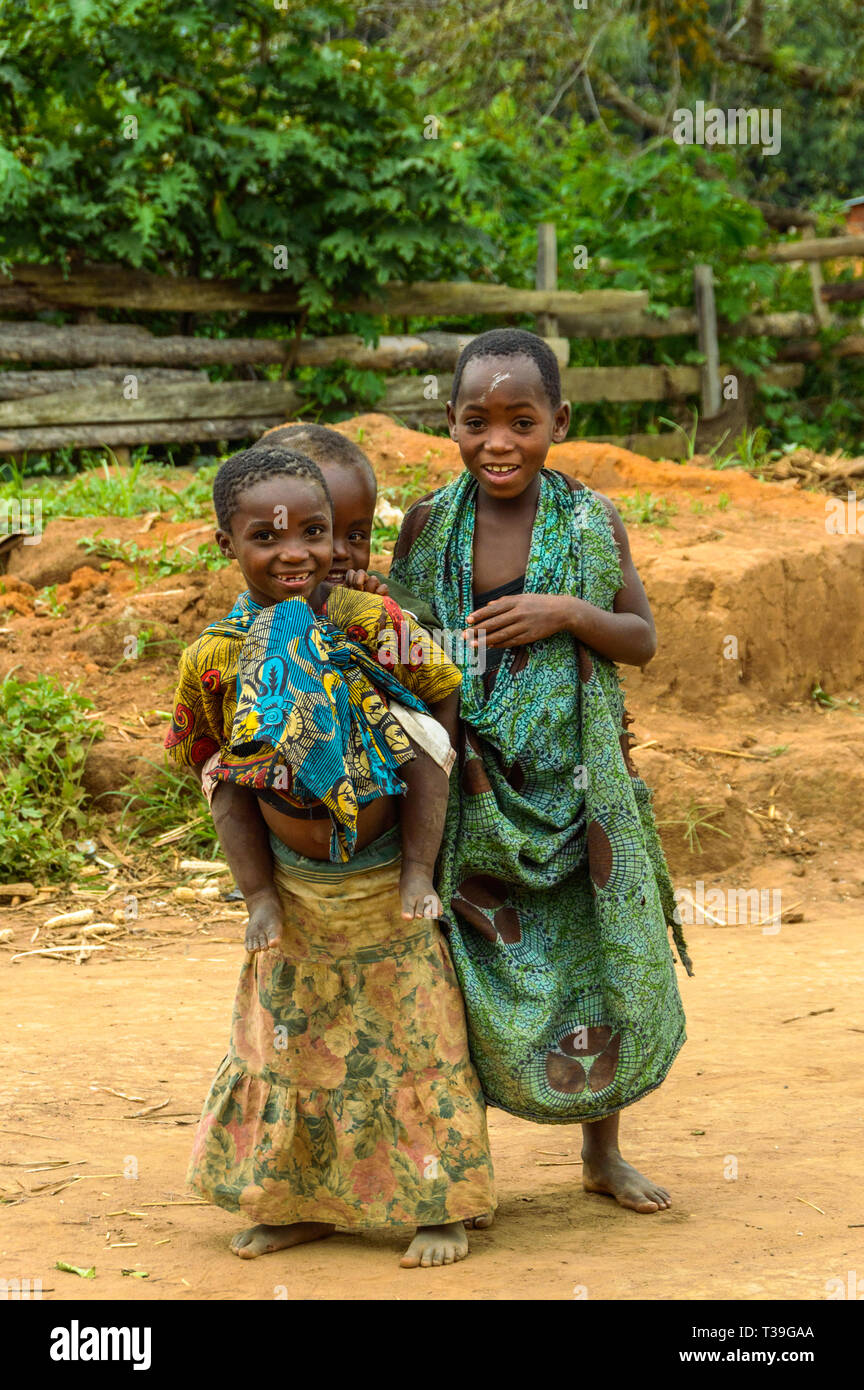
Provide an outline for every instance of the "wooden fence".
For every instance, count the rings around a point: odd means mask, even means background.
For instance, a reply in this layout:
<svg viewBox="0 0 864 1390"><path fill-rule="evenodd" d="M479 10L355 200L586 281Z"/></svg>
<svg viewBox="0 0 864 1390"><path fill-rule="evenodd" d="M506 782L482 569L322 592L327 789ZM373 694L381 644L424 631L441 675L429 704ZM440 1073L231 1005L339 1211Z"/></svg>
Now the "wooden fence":
<svg viewBox="0 0 864 1390"><path fill-rule="evenodd" d="M0 284L0 362L14 365L0 372L0 454L48 450L65 446L114 446L248 438L299 414L303 400L290 376L299 368L344 362L385 373L385 395L376 407L412 424L442 424L456 357L471 335L437 331L382 335L374 347L353 334L320 339L297 336L301 315L295 291L249 292L229 281L182 279L108 266L88 266L67 275L51 266L16 266ZM736 323L717 322L710 266L694 269L694 306L673 309L665 319L651 313L647 292L560 290L554 226L543 223L538 234L537 289L470 283L395 283L382 287L377 298L357 298L338 307L404 320L443 317L534 315L537 330L552 344L560 363L565 396L575 403L679 402L698 395L704 421L717 417L721 404L721 381L736 369L720 360L719 339L727 334L781 338L778 361L761 374L761 383L794 389L802 383L805 366L822 351L816 334L830 319L829 302L857 298L858 281L836 286L822 284L820 262L864 255L864 235L783 243L747 253L777 261L799 261L811 267L813 313L753 314ZM694 334L704 359L704 366L569 367L569 339L658 338ZM109 324L97 318L100 309L202 316L222 312L286 317L285 338L215 338L177 334L156 336L139 324ZM681 456L680 436L634 435L620 441L658 456ZM254 378L256 368L279 366L282 379L209 381L205 367L241 368ZM59 327L34 318L7 317L59 310L76 312L80 322ZM838 356L864 355L864 334L849 334L831 350Z"/></svg>

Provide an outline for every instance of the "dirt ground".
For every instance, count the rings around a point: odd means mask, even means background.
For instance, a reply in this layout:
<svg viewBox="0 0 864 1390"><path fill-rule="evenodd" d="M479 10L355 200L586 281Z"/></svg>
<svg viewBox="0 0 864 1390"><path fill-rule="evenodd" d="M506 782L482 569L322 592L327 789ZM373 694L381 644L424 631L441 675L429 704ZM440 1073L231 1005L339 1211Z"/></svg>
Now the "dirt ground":
<svg viewBox="0 0 864 1390"><path fill-rule="evenodd" d="M0 1243L1 1277L42 1278L43 1297L62 1299L376 1299L825 1299L827 1282L861 1265L860 1092L864 1023L860 986L864 957L858 907L817 894L804 922L765 936L758 927L690 929L697 974L682 983L690 1037L666 1084L623 1116L624 1152L672 1191L672 1210L640 1216L580 1190L579 1129L529 1124L492 1110L489 1120L500 1202L495 1227L473 1235L470 1259L453 1269L401 1271L399 1235L347 1236L242 1264L226 1247L238 1219L207 1205L184 1205L184 1175L194 1119L225 1045L240 950L196 933L150 960L92 962L81 968L37 959L2 968L16 1004L1 1020L6 1076L16 1079L3 1097L2 1152L4 1187L81 1177L60 1191L49 1189L5 1208ZM97 1271L91 1280L53 1269L57 1260ZM69 1160L68 1168L37 1174L24 1171L55 1159ZM127 1117L164 1100L168 1106L144 1119ZM95 1087L111 1087L143 1101L128 1101ZM146 1281L121 1271L146 1271Z"/></svg>
<svg viewBox="0 0 864 1390"><path fill-rule="evenodd" d="M399 1236L340 1237L243 1264L226 1249L237 1220L188 1198L183 1181L194 1121L227 1040L244 913L219 901L178 901L173 886L193 883L176 853L167 868L143 854L119 855L109 830L124 801L110 792L161 754L178 647L231 605L240 585L233 569L178 574L146 582L119 561L104 570L77 543L95 530L91 519L50 522L41 545L12 550L0 586L0 678L12 669L80 678L107 733L88 757L87 787L107 819L96 878L116 884L114 904L133 891L143 906L136 926L117 930L85 961L21 958L47 915L84 906L93 875L21 903L0 894L0 965L8 1006L0 1023L7 1062L0 1126L0 1278L41 1278L45 1298L178 1299L258 1298L539 1299L824 1299L827 1283L859 1267L864 1209L855 1155L860 1147L864 874L864 760L858 699L864 677L864 539L825 533L825 496L727 471L651 462L610 446L567 443L549 461L625 504L637 492L670 502L673 513L629 526L632 547L656 616L661 649L645 672L627 674L637 767L655 789L656 814L674 878L689 893L754 889L782 894L781 929L708 923L686 927L697 975L681 981L690 1038L667 1083L622 1118L623 1152L673 1192L672 1211L643 1217L580 1189L579 1130L532 1125L492 1110L489 1120L501 1203L494 1229L474 1234L471 1259L451 1270L399 1270ZM364 416L341 427L370 454L380 481L401 506L456 474L459 459L451 442L403 429L382 416ZM176 524L154 517L98 520L107 535L141 545L198 545L207 538L206 519ZM134 663L121 659L129 632L157 641ZM34 946L79 941L77 930L43 929ZM57 1260L97 1271L92 1280L54 1269ZM811 697L816 683L834 698L827 709Z"/></svg>

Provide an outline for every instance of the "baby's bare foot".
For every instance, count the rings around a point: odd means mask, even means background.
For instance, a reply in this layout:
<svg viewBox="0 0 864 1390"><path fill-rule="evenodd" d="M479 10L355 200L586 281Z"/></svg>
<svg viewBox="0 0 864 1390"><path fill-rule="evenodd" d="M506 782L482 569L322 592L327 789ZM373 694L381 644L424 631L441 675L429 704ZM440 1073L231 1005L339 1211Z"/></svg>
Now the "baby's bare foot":
<svg viewBox="0 0 864 1390"><path fill-rule="evenodd" d="M402 905L402 917L406 920L417 918L437 919L443 914L443 907L433 885L431 876L427 870L420 866L403 862L400 880L400 894Z"/></svg>
<svg viewBox="0 0 864 1390"><path fill-rule="evenodd" d="M583 1157L583 1186L586 1191L611 1195L624 1207L646 1214L669 1208L672 1200L666 1190L641 1174L617 1153L607 1151L589 1158Z"/></svg>
<svg viewBox="0 0 864 1390"><path fill-rule="evenodd" d="M443 1225L419 1227L414 1238L400 1261L401 1267L407 1268L449 1265L464 1259L468 1253L468 1240L463 1223L458 1221Z"/></svg>
<svg viewBox="0 0 864 1390"><path fill-rule="evenodd" d="M305 1222L285 1226L265 1225L257 1225L239 1233L231 1239L230 1249L242 1259L251 1259L266 1253L271 1253L295 1245L324 1238L334 1233L334 1227L328 1224L313 1222Z"/></svg>

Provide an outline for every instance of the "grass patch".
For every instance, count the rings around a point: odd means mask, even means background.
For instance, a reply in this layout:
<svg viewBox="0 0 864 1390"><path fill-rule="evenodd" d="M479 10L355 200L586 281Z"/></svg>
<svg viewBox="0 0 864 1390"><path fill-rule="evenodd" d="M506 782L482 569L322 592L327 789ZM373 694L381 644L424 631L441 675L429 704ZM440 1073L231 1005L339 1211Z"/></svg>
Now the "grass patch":
<svg viewBox="0 0 864 1390"><path fill-rule="evenodd" d="M201 543L195 551L186 545L172 546L165 540L158 549L142 547L135 542L120 541L98 534L94 536L82 538L79 543L88 554L102 557L104 561L101 568L105 569L110 561L121 561L136 570L137 585L171 575L205 570L218 571L232 563L209 543Z"/></svg>
<svg viewBox="0 0 864 1390"><path fill-rule="evenodd" d="M857 698L851 697L844 699L838 699L825 692L818 681L811 690L811 698L823 709L846 709L850 712L857 714L862 713L859 707L860 702Z"/></svg>
<svg viewBox="0 0 864 1390"><path fill-rule="evenodd" d="M208 859L222 854L212 818L203 797L190 776L171 764L148 763L158 772L157 778L145 782L139 775L113 793L128 799L114 831L124 850L132 853L146 849L149 854L167 858L177 852ZM178 832L167 845L159 846L159 837Z"/></svg>
<svg viewBox="0 0 864 1390"><path fill-rule="evenodd" d="M644 493L637 489L635 493L620 496L616 502L617 509L626 524L644 525L649 524L660 526L668 525L670 519L679 512L676 504L664 498L658 498L649 492Z"/></svg>
<svg viewBox="0 0 864 1390"><path fill-rule="evenodd" d="M173 465L148 462L142 455L128 470L121 470L112 452L105 449L115 467L111 469L107 458L93 463L72 478L26 476L15 463L5 465L7 477L0 485L0 500L31 498L41 503L43 523L60 516L71 518L105 516L129 517L158 512L172 520L206 519L212 510L212 482L219 465L219 460L202 467L179 493L167 485L178 478Z"/></svg>
<svg viewBox="0 0 864 1390"><path fill-rule="evenodd" d="M84 856L75 849L73 837L85 824L83 775L87 750L104 731L94 722L81 718L94 705L71 685L64 688L48 675L35 682L19 682L10 674L0 685L0 779L4 785L0 806L0 842L3 846L3 874L10 882L22 877L43 881L71 878L85 862Z"/></svg>
<svg viewBox="0 0 864 1390"><path fill-rule="evenodd" d="M657 822L658 826L681 826L683 835L691 853L702 853L702 844L699 832L705 833L710 831L726 838L731 838L728 832L714 822L718 816L723 815L723 808L692 800L681 816Z"/></svg>

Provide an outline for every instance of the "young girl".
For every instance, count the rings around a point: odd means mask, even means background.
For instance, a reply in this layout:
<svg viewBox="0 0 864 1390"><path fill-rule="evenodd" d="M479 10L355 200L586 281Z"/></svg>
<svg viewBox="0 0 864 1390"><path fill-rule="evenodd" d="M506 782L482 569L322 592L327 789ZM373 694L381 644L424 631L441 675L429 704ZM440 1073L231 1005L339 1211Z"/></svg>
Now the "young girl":
<svg viewBox="0 0 864 1390"><path fill-rule="evenodd" d="M244 1259L346 1229L419 1226L402 1262L405 1266L450 1264L468 1253L463 1220L493 1202L482 1095L468 1055L463 1006L436 922L416 919L437 904L430 881L446 803L446 774L413 749L394 710L415 730L425 717L422 696L439 701L458 686L460 676L442 654L428 667L384 669L376 659L383 632L404 615L380 596L324 587L333 560L330 494L315 463L280 448L253 448L227 461L213 484L220 549L237 559L249 587L226 620L211 625L183 656L168 751L175 760L199 769L218 751L212 807L223 847L250 912L229 1052L218 1070L196 1135L189 1180L202 1197L259 1223L235 1237L231 1248Z"/></svg>
<svg viewBox="0 0 864 1390"><path fill-rule="evenodd" d="M686 1036L667 929L671 925L682 961L691 969L674 915L674 896L653 820L649 790L630 764L626 720L615 663L646 664L657 646L650 607L632 561L625 528L610 501L544 465L550 444L565 439L570 419L554 354L540 338L519 329L483 333L465 348L457 365L447 417L466 469L462 477L416 504L406 516L395 553L393 575L431 603L444 626L486 634L486 673L463 672L460 711L463 727L459 774L453 780L437 884L451 928L450 946L466 1003L472 1054L488 1102L536 1122L583 1122L583 1184L639 1212L653 1212L671 1205L668 1192L624 1161L618 1148L619 1111L662 1083Z"/></svg>

